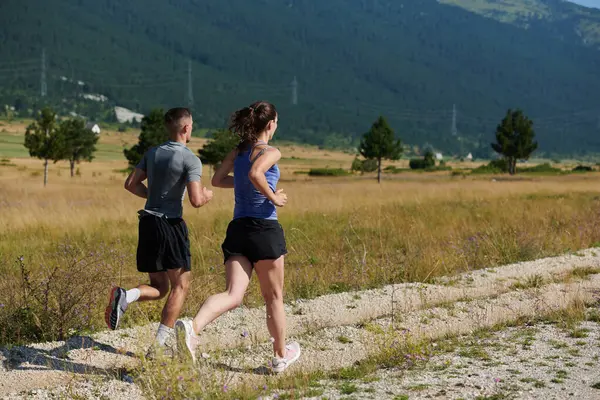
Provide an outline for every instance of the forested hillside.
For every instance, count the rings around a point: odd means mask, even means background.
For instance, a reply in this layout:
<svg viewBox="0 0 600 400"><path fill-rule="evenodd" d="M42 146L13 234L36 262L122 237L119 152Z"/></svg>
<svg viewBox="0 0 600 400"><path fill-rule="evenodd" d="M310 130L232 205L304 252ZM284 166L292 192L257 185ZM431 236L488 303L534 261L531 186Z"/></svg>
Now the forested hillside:
<svg viewBox="0 0 600 400"><path fill-rule="evenodd" d="M535 120L542 152L569 153L600 150L600 51L576 31L577 12L587 9L554 0L545 0L546 14L525 14L526 23L505 23L481 12L431 0L395 1L371 0L222 0L218 1L102 0L50 0L31 2L4 0L0 3L0 104L14 105L21 111L39 105L42 49L46 48L47 94L43 101L95 118L110 118L110 105L116 104L144 112L152 108L187 104L189 71L191 65L193 103L198 126L222 127L229 112L258 98L274 101L281 114L280 132L281 138L327 145L345 145L366 131L379 114L384 115L405 143L422 146L428 143L445 151L474 151L478 145L488 151L495 127L508 108L520 107ZM106 103L80 99L83 93L98 93L109 97ZM453 103L457 109L457 136L452 135ZM550 19L559 8L563 16L571 8L571 18ZM297 105L294 101L293 78L297 76ZM593 19L586 19L590 33L596 25ZM452 0L457 2L481 4L474 0Z"/></svg>

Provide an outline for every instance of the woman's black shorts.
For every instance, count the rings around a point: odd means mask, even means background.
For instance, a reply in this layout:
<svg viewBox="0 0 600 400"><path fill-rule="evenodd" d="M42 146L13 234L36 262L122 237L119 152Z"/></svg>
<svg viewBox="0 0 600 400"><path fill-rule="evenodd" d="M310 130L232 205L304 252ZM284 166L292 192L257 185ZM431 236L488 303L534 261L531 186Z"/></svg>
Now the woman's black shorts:
<svg viewBox="0 0 600 400"><path fill-rule="evenodd" d="M286 243L283 229L277 220L271 220L245 217L232 220L227 229L226 237L222 245L222 249L225 263L231 256L245 256L252 264L262 260L275 260L286 254L287 254Z"/></svg>

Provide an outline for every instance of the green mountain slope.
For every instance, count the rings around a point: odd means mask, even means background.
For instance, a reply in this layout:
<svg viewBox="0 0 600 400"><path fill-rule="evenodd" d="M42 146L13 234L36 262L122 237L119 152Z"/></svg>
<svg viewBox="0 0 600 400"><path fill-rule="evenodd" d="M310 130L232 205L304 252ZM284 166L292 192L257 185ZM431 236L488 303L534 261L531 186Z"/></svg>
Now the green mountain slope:
<svg viewBox="0 0 600 400"><path fill-rule="evenodd" d="M554 32L554 39L561 40L569 40L600 49L600 9L582 7L565 0L439 0L443 4L454 5L481 15L495 19L502 22L511 23L524 28L536 26L535 22L544 21L549 24L546 28Z"/></svg>
<svg viewBox="0 0 600 400"><path fill-rule="evenodd" d="M258 98L271 100L279 107L281 138L320 144L334 144L360 136L380 113L386 116L404 142L419 145L429 144L446 151L473 151L479 144L487 151L495 126L508 107L521 107L536 121L542 151L565 153L600 151L600 74L600 54L570 27L573 20L553 19L554 7L523 24L498 21L473 6L466 10L466 0L459 7L430 0L403 2L376 0L260 0L180 1L140 0L121 1L113 0L47 0L36 5L16 0L5 0L0 3L0 103L17 104L25 109L40 90L40 58L43 47L47 54L48 100L56 104L72 104L80 93L101 93L120 105L142 111L158 106L167 107L187 103L188 60L192 67L194 108L198 126L221 127L231 111ZM541 4L554 4L575 14L587 9L553 0L541 1L529 0L533 11ZM453 103L457 105L457 136L451 136ZM298 104L292 104L294 75L298 83ZM76 112L103 112L86 108Z"/></svg>

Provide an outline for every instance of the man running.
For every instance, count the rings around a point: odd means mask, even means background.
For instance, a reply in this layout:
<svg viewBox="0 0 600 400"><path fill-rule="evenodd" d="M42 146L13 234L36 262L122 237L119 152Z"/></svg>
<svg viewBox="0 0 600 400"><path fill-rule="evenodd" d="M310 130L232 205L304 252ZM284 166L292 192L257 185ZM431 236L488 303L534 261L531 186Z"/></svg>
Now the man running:
<svg viewBox="0 0 600 400"><path fill-rule="evenodd" d="M128 290L115 286L110 293L110 299L105 314L106 323L111 330L117 329L125 312L130 304L136 301L145 301L158 300L169 295L162 312L161 321L156 336L156 340L151 350L164 349L167 338L174 334L173 327L181 311L190 284L191 257L187 226L182 217L182 204L186 188L192 206L196 208L202 207L212 199L214 193L201 185L202 164L199 159L186 145L191 139L193 120L190 111L185 108L172 108L164 115L164 123L170 137L168 141L147 151L140 162L126 180L125 189L135 195L147 199L144 209L139 211L139 238L136 257L138 271L149 274L150 283ZM148 187L142 182L148 178Z"/></svg>

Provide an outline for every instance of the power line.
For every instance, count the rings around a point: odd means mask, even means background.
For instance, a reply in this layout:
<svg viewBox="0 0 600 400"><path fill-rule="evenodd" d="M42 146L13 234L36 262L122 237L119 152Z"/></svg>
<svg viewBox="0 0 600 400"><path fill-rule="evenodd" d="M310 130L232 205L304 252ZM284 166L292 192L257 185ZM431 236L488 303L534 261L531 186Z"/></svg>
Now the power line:
<svg viewBox="0 0 600 400"><path fill-rule="evenodd" d="M17 61L8 61L0 62L0 67L10 67L17 68L24 65L34 65L38 66L40 61L38 57L36 59Z"/></svg>
<svg viewBox="0 0 600 400"><path fill-rule="evenodd" d="M0 75L1 73L12 76L17 75L23 73L34 73L38 74L40 70L38 66L34 67L30 67L21 69L0 69Z"/></svg>
<svg viewBox="0 0 600 400"><path fill-rule="evenodd" d="M116 88L127 88L150 87L154 87L171 86L177 84L181 85L181 80L175 80L158 82L154 81L150 82L143 82L127 84L107 84L101 85L105 87Z"/></svg>

